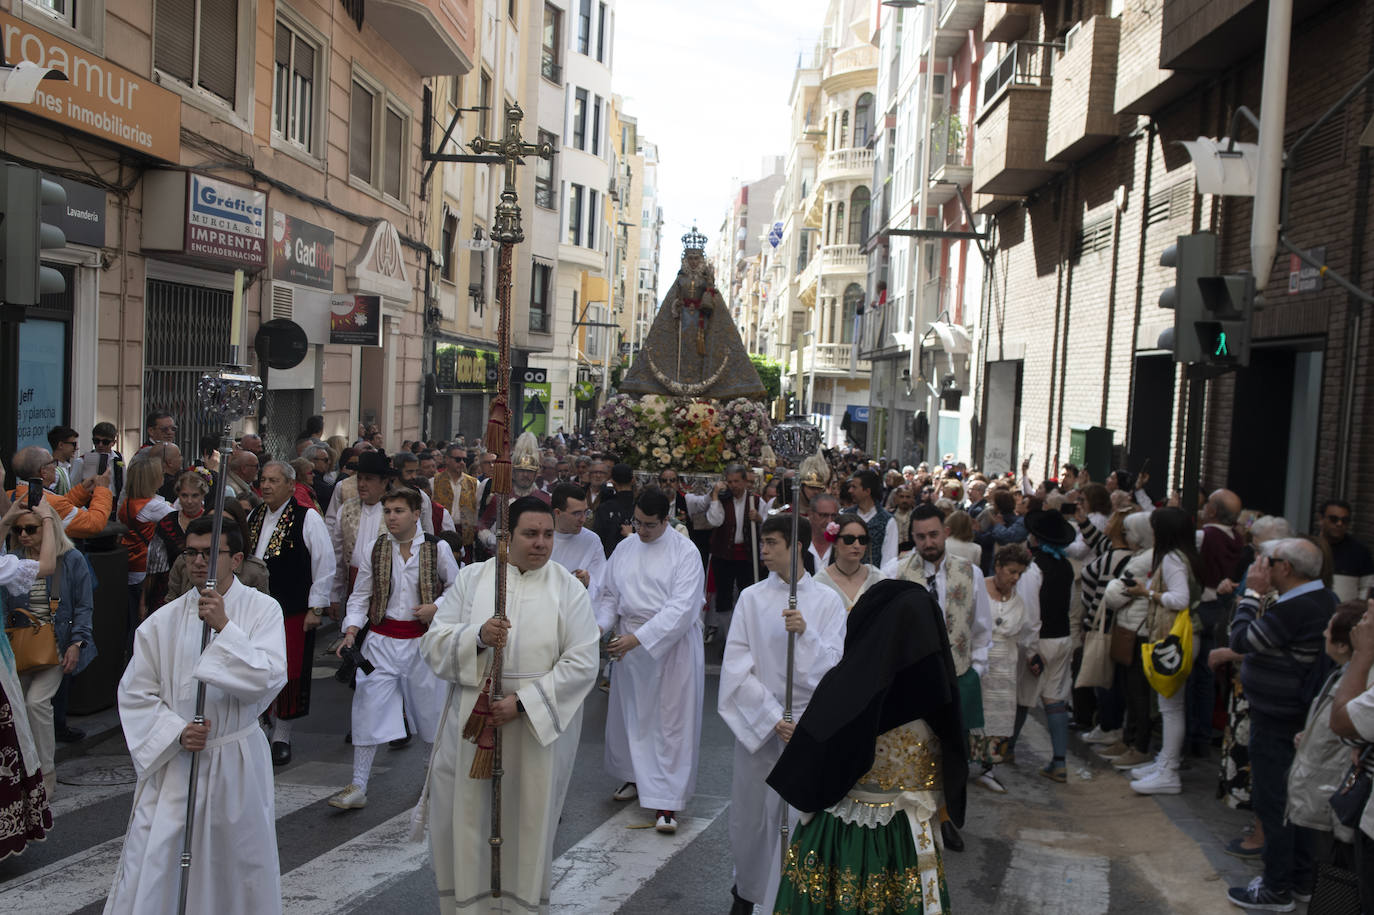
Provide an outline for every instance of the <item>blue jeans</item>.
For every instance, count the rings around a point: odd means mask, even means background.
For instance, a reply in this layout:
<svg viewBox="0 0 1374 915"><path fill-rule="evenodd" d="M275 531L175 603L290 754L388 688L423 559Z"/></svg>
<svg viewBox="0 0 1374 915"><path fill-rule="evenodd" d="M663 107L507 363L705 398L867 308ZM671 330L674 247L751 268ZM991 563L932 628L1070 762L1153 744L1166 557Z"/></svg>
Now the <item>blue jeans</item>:
<svg viewBox="0 0 1374 915"><path fill-rule="evenodd" d="M1186 685L1186 740L1188 744L1202 744L1209 747L1213 732L1213 719L1216 696L1215 674L1206 663L1209 652L1217 647L1215 639L1215 623L1222 609L1216 602L1205 602L1199 606L1195 620L1200 620L1202 625L1194 629L1194 663Z"/></svg>
<svg viewBox="0 0 1374 915"><path fill-rule="evenodd" d="M1287 776L1295 755L1293 740L1299 727L1267 719L1252 710L1250 725L1251 798L1253 810L1264 830L1263 875L1265 887L1274 891L1311 891L1315 875L1310 831L1285 822Z"/></svg>

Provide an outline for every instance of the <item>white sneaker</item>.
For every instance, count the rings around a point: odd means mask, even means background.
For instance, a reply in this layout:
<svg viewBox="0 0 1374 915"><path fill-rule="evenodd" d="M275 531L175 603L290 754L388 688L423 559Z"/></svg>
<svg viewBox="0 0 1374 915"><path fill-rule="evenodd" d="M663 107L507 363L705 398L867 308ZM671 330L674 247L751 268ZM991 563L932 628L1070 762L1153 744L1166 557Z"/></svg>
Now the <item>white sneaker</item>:
<svg viewBox="0 0 1374 915"><path fill-rule="evenodd" d="M1132 769L1127 774L1131 780L1140 780L1152 775L1159 769L1159 762L1157 758L1155 760Z"/></svg>
<svg viewBox="0 0 1374 915"><path fill-rule="evenodd" d="M627 801L635 798L638 796L636 783L632 782L626 782L612 794L613 800L620 801Z"/></svg>
<svg viewBox="0 0 1374 915"><path fill-rule="evenodd" d="M360 809L366 806L367 800L365 789L356 784L350 784L349 786L328 799L328 805L340 809Z"/></svg>
<svg viewBox="0 0 1374 915"><path fill-rule="evenodd" d="M1146 777L1130 783L1131 789L1138 794L1145 795L1177 795L1181 793L1181 780L1177 770L1164 768L1158 770Z"/></svg>
<svg viewBox="0 0 1374 915"><path fill-rule="evenodd" d="M976 784L994 793L1003 794L1007 793L1007 789L996 777L992 771L986 771L979 775L975 780Z"/></svg>
<svg viewBox="0 0 1374 915"><path fill-rule="evenodd" d="M1122 729L1118 729L1109 731L1103 731L1099 725L1084 735L1082 739L1089 744L1110 746L1120 740L1122 736Z"/></svg>
<svg viewBox="0 0 1374 915"><path fill-rule="evenodd" d="M667 834L674 834L677 830L677 821L673 812L669 811L660 811L655 827L656 831Z"/></svg>

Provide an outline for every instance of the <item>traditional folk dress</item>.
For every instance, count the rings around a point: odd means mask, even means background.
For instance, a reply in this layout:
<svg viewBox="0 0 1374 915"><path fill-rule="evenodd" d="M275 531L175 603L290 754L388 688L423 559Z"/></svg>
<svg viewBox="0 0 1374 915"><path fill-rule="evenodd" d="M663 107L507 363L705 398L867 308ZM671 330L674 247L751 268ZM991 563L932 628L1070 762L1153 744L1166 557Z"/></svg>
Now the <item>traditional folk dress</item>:
<svg viewBox="0 0 1374 915"><path fill-rule="evenodd" d="M864 566L867 570L867 575L856 597L852 600L847 595L839 581L832 574L835 564L832 563L819 567L814 576L817 582L829 587L837 593L844 605L846 612L850 611L867 590L886 577L877 566L869 564Z"/></svg>
<svg viewBox="0 0 1374 915"><path fill-rule="evenodd" d="M342 503L337 492L335 499L331 501L331 512L336 505L340 509L332 524L326 519L333 545L337 564L333 600L342 604L347 601L358 570L367 563L371 547L378 537L386 533L381 499L369 505L364 503L356 494ZM350 482L346 479L340 488Z"/></svg>
<svg viewBox="0 0 1374 915"><path fill-rule="evenodd" d="M408 711L423 742L433 743L448 689L422 659L419 640L428 628L415 615L416 606L437 602L440 593L456 580L459 569L448 543L423 539L417 528L409 560L402 560L399 542L388 533L375 540L371 560L360 569L348 602L342 628L370 626L360 652L375 667L371 674L357 669L351 713L353 745L370 746L405 737L404 710Z"/></svg>
<svg viewBox="0 0 1374 915"><path fill-rule="evenodd" d="M248 517L250 553L263 561L269 571L269 591L281 607L288 667L288 680L275 705L275 717L287 721L302 717L309 713L311 676L316 630L305 631L303 623L309 608L329 607L334 588L335 564L333 549L325 524L317 510L303 508L295 499L287 499L274 511L265 501L252 511Z"/></svg>
<svg viewBox="0 0 1374 915"><path fill-rule="evenodd" d="M968 733L971 758L990 766L989 749L985 739L981 679L986 670L992 634L992 615L982 570L966 560L946 553L938 564L926 561L917 550L887 565L884 569L891 577L914 582L927 588L940 606L947 628L960 690L965 729Z"/></svg>
<svg viewBox="0 0 1374 915"><path fill-rule="evenodd" d="M468 776L478 747L460 736L489 675L492 651L478 646L479 628L495 613L496 559L462 569L454 586L444 593L428 632L419 641L425 661L441 679L457 684L446 709L431 764L428 799L430 842L442 913L547 912L551 879L553 841L571 775L581 729L582 706L598 672L599 636L585 587L556 562L525 573L508 566L506 612L511 623L503 656L504 694L517 696L525 711L502 728L503 801L502 898L490 898L490 781Z"/></svg>
<svg viewBox="0 0 1374 915"><path fill-rule="evenodd" d="M179 738L194 716L198 680L207 684L205 716L211 723L210 737L199 763L188 912L261 914L281 913L280 867L276 840L272 770L268 745L257 720L286 682L286 661L281 608L277 601L233 579L223 597L229 622L200 653L202 624L197 611L199 596L194 588L150 616L137 631L134 655L117 689L120 716L138 778L122 856L104 912L134 915L175 912L178 908L179 860L182 848L191 755L180 748Z"/></svg>
<svg viewBox="0 0 1374 915"><path fill-rule="evenodd" d="M1011 597L1004 601L989 597L993 626L986 671L982 678L982 703L987 754L993 761L1000 762L1015 728L1019 673L1035 652L1038 631L1029 618L1022 597L1014 589Z"/></svg>
<svg viewBox="0 0 1374 915"><path fill-rule="evenodd" d="M595 533L583 527L575 534L566 534L555 532L551 558L570 572L580 569L588 572L589 578L588 592L594 608L597 602L607 562L601 540Z"/></svg>
<svg viewBox="0 0 1374 915"><path fill-rule="evenodd" d="M695 545L684 535L671 528L647 544L636 534L620 542L609 560L597 612L600 629L635 635L641 644L613 664L606 728L605 762L608 772L622 781L636 783L640 805L651 810L682 811L695 789L704 691L704 653L700 613L703 600L704 573Z"/></svg>
<svg viewBox="0 0 1374 915"><path fill-rule="evenodd" d="M775 572L741 593L725 647L721 671L718 711L735 737L729 831L738 897L761 903L770 912L781 866L780 830L785 820L791 825L796 815L764 781L784 748L773 728L783 717L786 700L788 634L784 628L783 611L788 607L790 588ZM807 627L796 639L794 660L793 721L800 719L820 678L839 661L843 651L846 611L842 599L806 574L798 575L797 603Z"/></svg>
<svg viewBox="0 0 1374 915"><path fill-rule="evenodd" d="M905 581L883 581L867 592L848 616L844 656L818 686L794 734L768 778L768 784L803 815L787 851L774 911L786 915L845 913L924 915L950 911L935 819L942 796L956 825L964 820L967 768L957 685L948 635L928 592Z"/></svg>
<svg viewBox="0 0 1374 915"><path fill-rule="evenodd" d="M456 523L464 553L469 553L476 534L478 518L478 492L480 484L474 476L464 473L456 485L449 473L441 473L433 480L434 501L440 504L450 513ZM471 555L464 557L465 561L470 561Z"/></svg>
<svg viewBox="0 0 1374 915"><path fill-rule="evenodd" d="M0 860L21 853L28 843L43 840L53 821L49 807L39 755L26 711L24 697L8 638L0 638ZM0 555L0 596L8 589L27 591L37 578L40 563L10 555Z"/></svg>

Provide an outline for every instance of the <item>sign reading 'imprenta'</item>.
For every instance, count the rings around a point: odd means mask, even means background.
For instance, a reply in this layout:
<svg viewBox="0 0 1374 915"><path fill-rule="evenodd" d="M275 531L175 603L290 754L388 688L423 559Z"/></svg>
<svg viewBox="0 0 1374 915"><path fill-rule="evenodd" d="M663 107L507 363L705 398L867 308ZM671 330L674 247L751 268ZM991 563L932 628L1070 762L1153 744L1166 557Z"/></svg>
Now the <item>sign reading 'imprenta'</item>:
<svg viewBox="0 0 1374 915"><path fill-rule="evenodd" d="M24 60L65 73L69 81L42 80L31 104L14 104L23 111L85 132L121 146L170 162L180 161L181 98L146 79L13 16L0 12L0 41L6 62L14 64Z"/></svg>

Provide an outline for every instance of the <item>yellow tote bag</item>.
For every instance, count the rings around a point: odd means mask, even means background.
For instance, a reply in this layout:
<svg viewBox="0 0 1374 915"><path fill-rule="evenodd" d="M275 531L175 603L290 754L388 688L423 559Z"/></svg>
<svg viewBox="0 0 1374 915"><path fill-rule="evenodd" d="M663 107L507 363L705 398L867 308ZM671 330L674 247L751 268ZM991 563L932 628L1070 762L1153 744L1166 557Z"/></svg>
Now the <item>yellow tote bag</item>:
<svg viewBox="0 0 1374 915"><path fill-rule="evenodd" d="M1186 609L1176 614L1170 632L1162 639L1144 644L1141 648L1145 675L1151 687L1162 696L1168 698L1182 688L1188 677L1193 664L1195 651L1190 611Z"/></svg>

